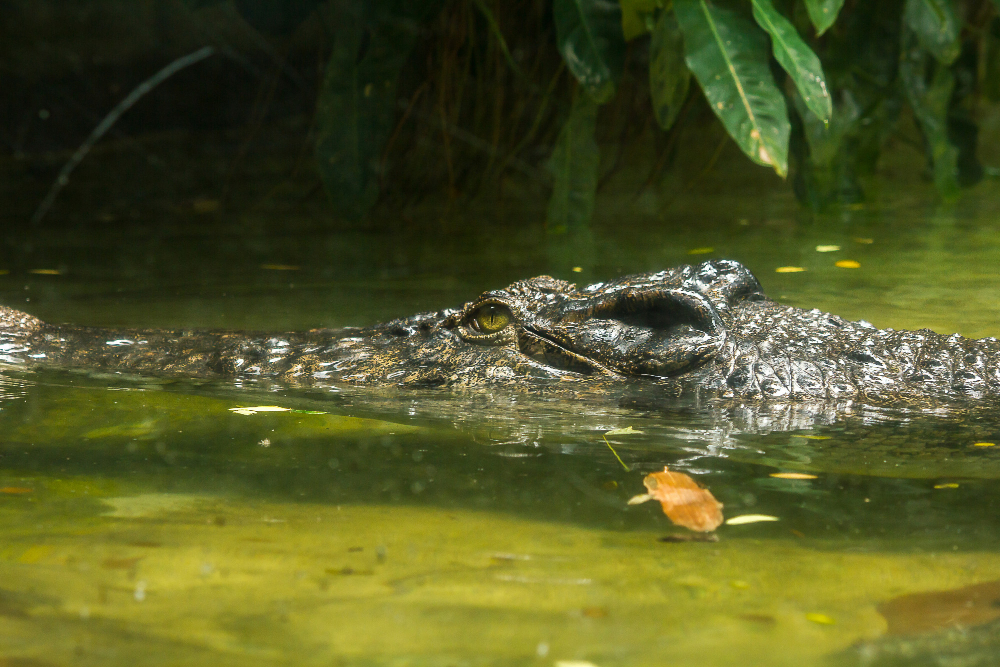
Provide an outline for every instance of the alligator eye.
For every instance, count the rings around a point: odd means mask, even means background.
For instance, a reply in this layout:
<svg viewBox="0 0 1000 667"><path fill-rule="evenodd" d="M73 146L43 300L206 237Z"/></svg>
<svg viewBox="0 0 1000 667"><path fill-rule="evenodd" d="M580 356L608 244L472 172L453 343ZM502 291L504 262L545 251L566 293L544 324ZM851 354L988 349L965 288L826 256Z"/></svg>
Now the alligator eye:
<svg viewBox="0 0 1000 667"><path fill-rule="evenodd" d="M509 325L514 320L511 311L502 305L490 303L485 305L478 309L473 313L470 321L474 328L479 332L489 334L497 332Z"/></svg>

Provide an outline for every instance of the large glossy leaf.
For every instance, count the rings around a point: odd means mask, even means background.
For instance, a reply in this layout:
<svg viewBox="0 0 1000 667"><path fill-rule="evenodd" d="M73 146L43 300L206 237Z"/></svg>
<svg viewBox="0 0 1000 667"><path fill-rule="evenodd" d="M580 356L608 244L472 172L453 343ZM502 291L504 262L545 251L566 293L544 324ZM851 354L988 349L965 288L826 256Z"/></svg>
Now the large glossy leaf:
<svg viewBox="0 0 1000 667"><path fill-rule="evenodd" d="M958 150L948 139L948 117L949 105L955 81L952 70L938 62L934 62L926 51L916 43L919 37L911 37L904 49L900 63L900 75L907 99L914 112L925 140L932 167L935 185L944 199L954 198L958 192ZM926 74L929 68L934 71L929 81Z"/></svg>
<svg viewBox="0 0 1000 667"><path fill-rule="evenodd" d="M599 151L595 136L598 105L590 96L581 92L575 96L571 111L559 135L548 165L554 177L553 189L547 212L547 228L549 233L560 235L587 228L593 212L597 189L599 165Z"/></svg>
<svg viewBox="0 0 1000 667"><path fill-rule="evenodd" d="M844 3L844 0L804 0L807 11L811 21L816 29L818 35L823 34L835 21Z"/></svg>
<svg viewBox="0 0 1000 667"><path fill-rule="evenodd" d="M364 215L377 199L382 168L381 151L391 131L397 107L396 89L398 76L419 34L422 22L441 6L440 0L422 0L406 7L404 2L343 3L334 23L333 47L317 102L316 115L316 153L319 172L330 201L337 213L347 218L356 219Z"/></svg>
<svg viewBox="0 0 1000 667"><path fill-rule="evenodd" d="M702 0L674 0L675 12L684 37L686 62L698 81L712 109L743 151L757 163L771 166L782 178L787 174L788 142L790 127L784 99L769 70L769 48L766 34L750 21L736 12Z"/></svg>
<svg viewBox="0 0 1000 667"><path fill-rule="evenodd" d="M951 0L907 0L903 15L905 24L916 36L922 47L931 53L942 64L949 65L956 59L960 50L959 39L960 27Z"/></svg>
<svg viewBox="0 0 1000 667"><path fill-rule="evenodd" d="M655 115L660 126L665 130L671 127L688 94L691 74L684 60L683 37L673 12L661 12L653 29L650 42L650 62L649 67L651 100Z"/></svg>
<svg viewBox="0 0 1000 667"><path fill-rule="evenodd" d="M603 103L612 98L622 69L626 47L623 34L621 10L617 2L610 0L553 0L553 15L556 27L558 48L568 68L580 84L595 101Z"/></svg>
<svg viewBox="0 0 1000 667"><path fill-rule="evenodd" d="M822 67L818 57L802 39L792 24L776 10L771 0L752 0L753 14L756 21L771 37L774 57L791 78L809 110L825 123L829 121L832 105Z"/></svg>

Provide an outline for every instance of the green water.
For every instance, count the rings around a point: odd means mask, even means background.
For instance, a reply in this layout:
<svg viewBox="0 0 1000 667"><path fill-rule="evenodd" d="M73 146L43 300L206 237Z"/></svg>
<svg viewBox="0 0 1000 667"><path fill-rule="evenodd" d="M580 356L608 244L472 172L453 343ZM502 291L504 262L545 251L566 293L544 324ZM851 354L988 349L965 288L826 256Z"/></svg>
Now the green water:
<svg viewBox="0 0 1000 667"><path fill-rule="evenodd" d="M693 405L638 408L534 400L518 395L372 392L240 391L228 386L52 372L7 372L0 383L0 665L573 665L732 665L860 664L855 644L883 639L888 625L877 606L901 595L1000 580L1000 415L985 409L952 416L859 411L851 416L776 414L750 428ZM327 233L306 219L165 222L142 233L40 231L8 234L0 267L0 299L47 320L99 325L287 329L364 324L459 303L512 280L548 272L583 283L715 257L739 259L757 273L769 294L783 301L889 326L1000 336L1000 189L988 182L953 207L896 199L817 218L802 212L786 194L705 198L696 212L668 206L646 216L603 210L592 234L566 250L539 231L478 222L474 212L427 223L432 232ZM666 465L697 477L725 506L726 517L763 513L779 520L720 527L717 542L663 542L661 537L679 534L654 503L628 507L627 498L643 492L642 477ZM628 472L614 458L600 434L629 425L642 433L610 437ZM1000 613L988 602L968 624L989 622ZM232 407L278 405L286 411L239 414ZM815 480L770 478L778 471L813 473Z"/></svg>

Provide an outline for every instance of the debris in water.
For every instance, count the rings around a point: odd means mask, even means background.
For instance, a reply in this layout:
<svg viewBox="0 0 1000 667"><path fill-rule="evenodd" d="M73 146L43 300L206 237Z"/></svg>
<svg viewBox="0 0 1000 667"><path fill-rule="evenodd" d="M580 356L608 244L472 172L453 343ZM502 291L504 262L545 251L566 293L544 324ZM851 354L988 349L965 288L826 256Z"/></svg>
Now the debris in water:
<svg viewBox="0 0 1000 667"><path fill-rule="evenodd" d="M741 525L762 522L780 521L778 517L770 515L756 514L748 514L730 518L725 523L728 525Z"/></svg>
<svg viewBox="0 0 1000 667"><path fill-rule="evenodd" d="M814 249L818 252L824 253L831 252L835 252L840 250L842 246L836 245L817 245Z"/></svg>
<svg viewBox="0 0 1000 667"><path fill-rule="evenodd" d="M778 273L788 273L803 272L807 270L804 267L790 266L781 266L783 267L778 267L774 270Z"/></svg>
<svg viewBox="0 0 1000 667"><path fill-rule="evenodd" d="M949 590L909 594L898 597L878 605L876 609L887 621L887 633L891 635L907 635L949 629L977 626L1000 618L1000 581L992 581Z"/></svg>
<svg viewBox="0 0 1000 667"><path fill-rule="evenodd" d="M948 489L959 488L959 483L942 483L934 485L934 489Z"/></svg>
<svg viewBox="0 0 1000 667"><path fill-rule="evenodd" d="M807 480L818 479L817 475L804 473L788 472L782 472L778 473L771 473L769 476L773 478L795 480Z"/></svg>
<svg viewBox="0 0 1000 667"><path fill-rule="evenodd" d="M840 260L834 263L836 267L843 268L848 268L853 269L860 268L860 263L854 260Z"/></svg>
<svg viewBox="0 0 1000 667"><path fill-rule="evenodd" d="M679 533L662 536L657 541L668 543L703 542L710 543L718 542L719 538L717 534L713 533L690 533L682 534Z"/></svg>
<svg viewBox="0 0 1000 667"><path fill-rule="evenodd" d="M0 487L0 494L7 494L11 495L28 494L33 492L33 489L24 487Z"/></svg>
<svg viewBox="0 0 1000 667"><path fill-rule="evenodd" d="M671 472L665 467L663 472L650 473L642 480L651 499L660 501L663 511L673 523L695 531L706 532L711 531L718 527L723 521L722 509L723 505L716 500L711 492L701 486L691 477L682 473Z"/></svg>
<svg viewBox="0 0 1000 667"><path fill-rule="evenodd" d="M832 625L836 624L836 620L827 615L820 613L807 613L805 616L807 620L817 624L826 625Z"/></svg>

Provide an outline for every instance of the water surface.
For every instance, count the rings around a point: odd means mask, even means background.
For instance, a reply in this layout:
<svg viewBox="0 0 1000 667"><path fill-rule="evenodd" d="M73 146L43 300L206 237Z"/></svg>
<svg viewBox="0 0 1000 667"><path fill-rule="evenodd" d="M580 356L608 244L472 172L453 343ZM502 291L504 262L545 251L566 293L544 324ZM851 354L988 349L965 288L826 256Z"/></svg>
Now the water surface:
<svg viewBox="0 0 1000 667"><path fill-rule="evenodd" d="M761 665L888 664L901 650L971 660L983 651L948 638L948 628L988 628L1000 612L992 599L965 599L938 629L910 626L884 604L905 595L999 581L1000 414L984 407L949 415L865 408L819 411L789 405L750 414L701 405L543 401L519 394L371 391L240 390L228 385L56 372L9 372L0 380L0 665L255 664L421 665L701 665ZM447 233L330 233L301 220L277 226L245 219L206 227L177 221L127 238L45 229L7 237L0 281L2 301L48 320L100 325L277 329L361 325L464 302L482 291L545 272L582 283L716 257L738 259L757 273L769 294L785 302L897 328L928 328L974 336L998 335L1000 225L995 184L987 183L953 207L894 199L817 218L803 212L786 195L706 200L693 212L677 206L625 219L610 207L572 253L539 230L451 222ZM724 503L726 517L759 513L779 520L720 527L717 542L686 542L654 503L628 507L645 474L665 467L689 473ZM608 438L628 470L613 455L601 434L630 426L640 432ZM240 414L231 408L267 405L286 410ZM816 479L779 479L775 472L806 472Z"/></svg>

